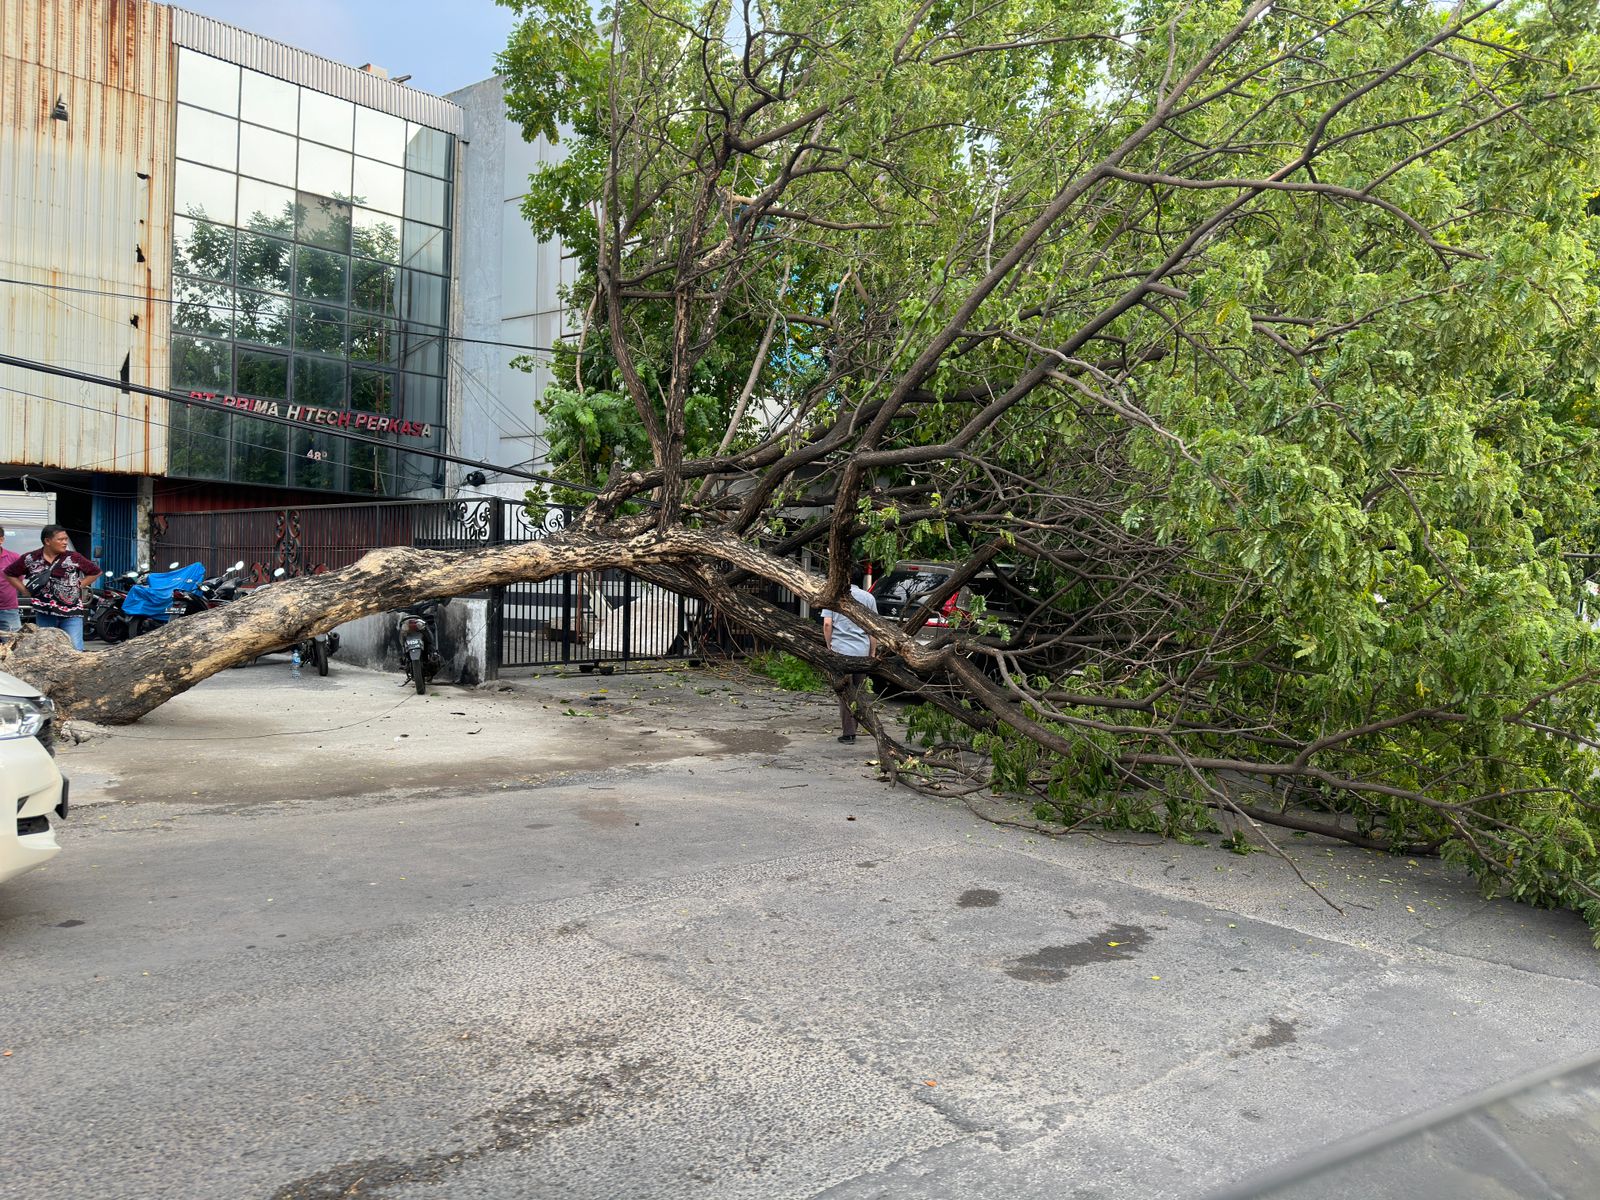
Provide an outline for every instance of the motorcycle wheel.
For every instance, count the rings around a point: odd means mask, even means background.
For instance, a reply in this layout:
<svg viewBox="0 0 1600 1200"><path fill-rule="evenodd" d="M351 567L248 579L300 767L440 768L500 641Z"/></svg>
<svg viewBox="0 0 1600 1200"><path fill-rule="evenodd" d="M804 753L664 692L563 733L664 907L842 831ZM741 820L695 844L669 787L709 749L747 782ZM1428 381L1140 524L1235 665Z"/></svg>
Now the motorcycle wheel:
<svg viewBox="0 0 1600 1200"><path fill-rule="evenodd" d="M95 635L102 641L110 645L117 645L127 640L129 633L127 618L112 609L97 615L94 624Z"/></svg>
<svg viewBox="0 0 1600 1200"><path fill-rule="evenodd" d="M409 660L409 669L418 695L427 695L427 670L424 662L420 660Z"/></svg>
<svg viewBox="0 0 1600 1200"><path fill-rule="evenodd" d="M128 637L134 637L141 636L160 628L163 624L150 617L134 617L130 623Z"/></svg>
<svg viewBox="0 0 1600 1200"><path fill-rule="evenodd" d="M312 658L318 675L324 677L329 674L329 655L327 642L319 639L313 639L312 646Z"/></svg>

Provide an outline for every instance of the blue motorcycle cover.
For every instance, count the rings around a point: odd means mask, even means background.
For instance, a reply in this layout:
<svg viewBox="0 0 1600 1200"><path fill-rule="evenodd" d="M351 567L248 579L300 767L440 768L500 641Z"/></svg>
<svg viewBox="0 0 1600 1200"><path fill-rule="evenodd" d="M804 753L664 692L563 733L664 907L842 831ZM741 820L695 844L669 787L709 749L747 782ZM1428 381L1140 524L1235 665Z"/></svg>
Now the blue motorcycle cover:
<svg viewBox="0 0 1600 1200"><path fill-rule="evenodd" d="M147 584L134 585L129 591L123 603L123 612L131 616L147 616L165 620L175 591L193 592L206 576L204 564L196 562L179 570L150 573Z"/></svg>

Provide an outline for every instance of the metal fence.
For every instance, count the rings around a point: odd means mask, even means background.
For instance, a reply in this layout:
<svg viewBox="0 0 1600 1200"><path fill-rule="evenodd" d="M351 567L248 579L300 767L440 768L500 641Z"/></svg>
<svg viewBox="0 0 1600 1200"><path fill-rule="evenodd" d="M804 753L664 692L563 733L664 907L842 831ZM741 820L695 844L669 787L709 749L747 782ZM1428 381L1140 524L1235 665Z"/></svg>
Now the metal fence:
<svg viewBox="0 0 1600 1200"><path fill-rule="evenodd" d="M374 548L400 546L436 549L465 549L496 544L496 509L506 502L490 499L228 510L196 513L156 514L153 519L152 556L158 567L173 561L201 561L214 572L242 559L251 583L267 582L279 567L290 577L320 573L349 565Z"/></svg>
<svg viewBox="0 0 1600 1200"><path fill-rule="evenodd" d="M557 505L532 511L521 503L495 498L253 509L155 515L152 532L153 563L201 561L213 572L243 560L248 583L266 583L280 567L288 577L320 573L352 564L370 549L398 546L458 550L537 541L565 529L575 511ZM718 625L699 600L658 587L629 572L616 569L565 574L537 582L511 584L490 590L486 674L492 678L503 667L558 665L592 666L642 660L694 657L709 652L749 649L747 640Z"/></svg>

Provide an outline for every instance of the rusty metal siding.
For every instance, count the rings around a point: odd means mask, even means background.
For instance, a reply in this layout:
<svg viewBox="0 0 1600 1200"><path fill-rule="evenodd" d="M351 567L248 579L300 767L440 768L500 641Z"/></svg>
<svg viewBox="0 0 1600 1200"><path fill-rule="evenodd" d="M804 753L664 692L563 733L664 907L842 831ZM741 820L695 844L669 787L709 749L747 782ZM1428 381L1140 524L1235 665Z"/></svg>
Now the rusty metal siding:
<svg viewBox="0 0 1600 1200"><path fill-rule="evenodd" d="M0 277L21 283L0 283L0 339L12 353L115 378L126 368L129 382L165 388L168 377L173 105L176 74L170 8L143 0L3 0L0 11ZM137 474L163 474L167 468L167 401L10 368L0 368L0 463ZM68 109L67 121L51 118L58 96Z"/></svg>
<svg viewBox="0 0 1600 1200"><path fill-rule="evenodd" d="M448 100L396 83L373 74L246 31L205 16L181 9L173 9L173 38L178 45L361 105L459 136L463 127L463 110ZM448 19L442 7L440 19Z"/></svg>

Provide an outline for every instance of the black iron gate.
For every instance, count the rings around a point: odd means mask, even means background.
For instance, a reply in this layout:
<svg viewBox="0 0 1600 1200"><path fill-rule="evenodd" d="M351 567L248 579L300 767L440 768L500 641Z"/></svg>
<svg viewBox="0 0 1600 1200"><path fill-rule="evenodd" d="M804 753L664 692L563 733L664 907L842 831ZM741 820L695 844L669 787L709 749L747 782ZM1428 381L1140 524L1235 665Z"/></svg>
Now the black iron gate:
<svg viewBox="0 0 1600 1200"><path fill-rule="evenodd" d="M518 667L565 664L583 665L687 657L695 655L702 612L701 601L663 589L621 569L568 573L538 582L514 584L499 588L492 610L499 620L498 630L491 623L491 639L498 643L501 667ZM556 505L538 510L508 502L501 507L499 535L503 543L537 541L562 531L576 511Z"/></svg>

